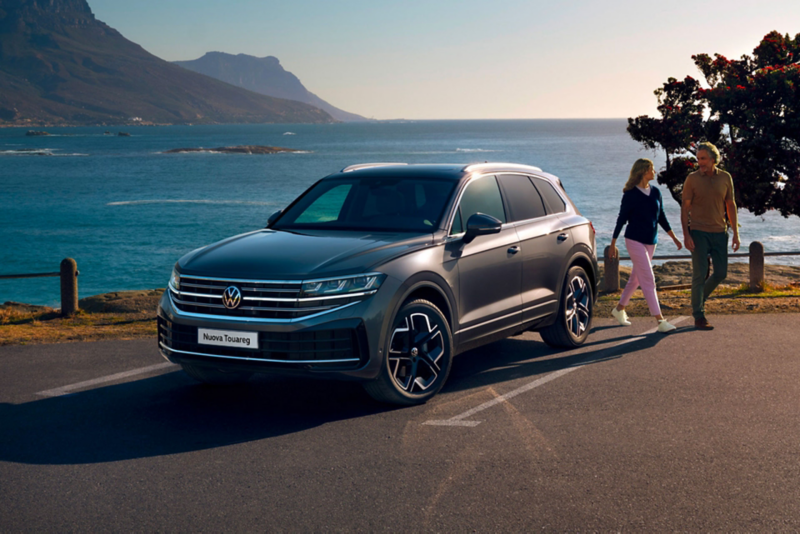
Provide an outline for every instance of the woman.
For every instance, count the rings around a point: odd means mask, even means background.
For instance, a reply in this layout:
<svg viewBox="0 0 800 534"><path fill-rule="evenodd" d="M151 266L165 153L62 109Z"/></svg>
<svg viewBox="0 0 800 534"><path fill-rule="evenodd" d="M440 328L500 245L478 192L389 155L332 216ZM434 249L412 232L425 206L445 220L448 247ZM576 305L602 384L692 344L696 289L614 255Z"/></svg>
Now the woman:
<svg viewBox="0 0 800 534"><path fill-rule="evenodd" d="M655 317L658 323L658 332L664 333L675 330L675 326L666 321L661 314L651 262L656 247L659 224L670 236L679 250L683 247L681 241L676 237L667 220L663 208L663 200L659 189L648 184L655 176L652 160L638 159L631 169L629 178L623 189L623 194L620 211L610 246L610 254L615 258L617 254L616 241L623 226L627 223L625 234L625 243L633 264L631 274L616 308L612 310L612 315L621 325L630 326L625 309L634 291L641 285L651 315Z"/></svg>

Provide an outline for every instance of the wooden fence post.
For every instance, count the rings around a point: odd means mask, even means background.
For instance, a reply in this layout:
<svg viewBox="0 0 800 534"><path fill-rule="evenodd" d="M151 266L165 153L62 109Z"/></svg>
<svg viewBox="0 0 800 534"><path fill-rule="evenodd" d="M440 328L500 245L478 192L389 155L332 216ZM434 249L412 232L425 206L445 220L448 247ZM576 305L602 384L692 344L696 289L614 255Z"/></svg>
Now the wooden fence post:
<svg viewBox="0 0 800 534"><path fill-rule="evenodd" d="M750 281L749 285L751 291L764 291L765 278L764 249L762 243L755 241L749 245L749 269Z"/></svg>
<svg viewBox="0 0 800 534"><path fill-rule="evenodd" d="M76 261L71 258L65 258L60 265L61 304L61 312L62 316L72 316L78 311L78 284L77 279L78 273Z"/></svg>
<svg viewBox="0 0 800 534"><path fill-rule="evenodd" d="M604 290L607 292L617 292L620 288L619 265L619 251L615 248L615 257L610 257L611 247L606 245L604 252Z"/></svg>

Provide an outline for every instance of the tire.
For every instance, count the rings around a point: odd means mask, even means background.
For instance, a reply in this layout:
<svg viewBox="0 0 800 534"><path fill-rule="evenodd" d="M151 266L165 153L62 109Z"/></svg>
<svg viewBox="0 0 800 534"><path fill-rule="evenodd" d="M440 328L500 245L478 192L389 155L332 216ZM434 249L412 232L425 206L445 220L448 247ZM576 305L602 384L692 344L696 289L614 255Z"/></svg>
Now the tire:
<svg viewBox="0 0 800 534"><path fill-rule="evenodd" d="M590 333L593 316L593 293L591 283L588 276L583 268L579 266L573 266L568 271L561 294L560 302L555 323L541 330L540 335L547 345L558 348L573 348L581 346L585 341Z"/></svg>
<svg viewBox="0 0 800 534"><path fill-rule="evenodd" d="M449 374L453 357L453 342L449 324L440 310L430 302L421 299L408 302L403 305L392 320L392 325L385 343L386 351L378 379L362 384L368 394L379 402L406 406L425 403L441 390Z"/></svg>
<svg viewBox="0 0 800 534"><path fill-rule="evenodd" d="M238 384L246 382L254 373L235 371L225 371L204 366L200 366L183 363L181 366L186 373L192 378L200 382L210 385L224 386Z"/></svg>

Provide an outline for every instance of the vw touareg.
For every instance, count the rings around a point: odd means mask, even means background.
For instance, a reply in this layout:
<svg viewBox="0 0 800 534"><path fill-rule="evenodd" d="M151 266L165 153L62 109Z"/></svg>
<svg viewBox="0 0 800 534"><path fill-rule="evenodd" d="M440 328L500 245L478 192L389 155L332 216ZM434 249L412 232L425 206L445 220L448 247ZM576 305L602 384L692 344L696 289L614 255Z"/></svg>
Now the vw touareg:
<svg viewBox="0 0 800 534"><path fill-rule="evenodd" d="M255 373L298 373L359 380L373 398L394 404L424 403L443 387L457 353L528 330L536 330L550 346L573 347L583 344L590 331L598 277L594 228L569 199L559 179L535 167L500 163L462 165L365 164L352 166L319 180L283 210L272 215L266 228L235 236L188 253L177 262L158 309L158 343L163 356L199 381L214 384L242 382Z"/></svg>

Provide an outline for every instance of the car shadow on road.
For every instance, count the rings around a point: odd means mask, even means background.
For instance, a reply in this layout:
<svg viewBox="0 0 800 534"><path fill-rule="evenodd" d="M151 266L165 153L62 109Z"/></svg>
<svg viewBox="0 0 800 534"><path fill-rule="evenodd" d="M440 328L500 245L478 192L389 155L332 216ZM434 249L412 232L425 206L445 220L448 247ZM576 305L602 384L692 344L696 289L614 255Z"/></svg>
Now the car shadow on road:
<svg viewBox="0 0 800 534"><path fill-rule="evenodd" d="M620 358L626 355L653 348L667 336L657 333L644 335L632 333L631 334L597 340L586 344L579 349L566 351L552 348L538 339L528 339L510 338L466 352L456 357L450 377L443 390L444 393L473 389L522 378L533 377L571 367L596 363ZM668 335L674 336L693 329L689 327L680 327ZM597 347L589 350L586 347Z"/></svg>
<svg viewBox="0 0 800 534"><path fill-rule="evenodd" d="M315 380L281 376L259 376L242 385L218 388L198 384L181 372L170 372L162 375L22 404L0 403L0 461L43 465L84 464L118 461L209 449L270 438L307 430L332 422L358 418L391 411L397 408L373 401L357 383ZM636 337L629 335L594 341L575 352L553 350L537 339L506 339L456 356L444 393L476 389L516 379L530 377L577 365L583 365L616 358L653 347L665 337L658 335L648 335L611 349L616 341Z"/></svg>
<svg viewBox="0 0 800 534"><path fill-rule="evenodd" d="M34 464L81 464L107 462L165 455L214 448L299 432L334 421L362 417L394 409L371 400L357 383L326 381L281 377L258 377L240 386L216 388L196 383L181 372L172 373L53 398L47 398L17 405L0 402L0 421L4 430L0 435L0 461Z"/></svg>

